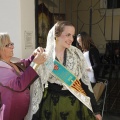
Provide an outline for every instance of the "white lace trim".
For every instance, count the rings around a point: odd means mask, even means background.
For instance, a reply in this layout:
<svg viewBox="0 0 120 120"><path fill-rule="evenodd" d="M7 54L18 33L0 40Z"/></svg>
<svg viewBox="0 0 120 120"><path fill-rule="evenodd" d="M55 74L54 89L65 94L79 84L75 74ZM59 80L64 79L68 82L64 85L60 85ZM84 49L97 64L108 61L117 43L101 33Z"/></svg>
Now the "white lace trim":
<svg viewBox="0 0 120 120"><path fill-rule="evenodd" d="M47 39L47 44L46 48L47 60L42 66L41 64L39 68L38 69L37 74L38 72L40 77L31 85L30 90L30 103L28 112L25 118L23 119L26 120L32 120L33 113L34 114L35 114L39 108L39 105L41 101L44 89L43 85L47 82L49 75L50 72L48 72L53 70L54 62L53 62L55 58L55 35L54 37L55 33L55 26L53 26L53 28L49 31Z"/></svg>
<svg viewBox="0 0 120 120"><path fill-rule="evenodd" d="M33 113L34 114L35 114L39 108L39 104L41 101L41 100L43 93L43 86L41 86L39 78L31 85L30 90L30 99L31 97L30 102L29 109L27 114L25 118L23 119L26 120L32 120Z"/></svg>

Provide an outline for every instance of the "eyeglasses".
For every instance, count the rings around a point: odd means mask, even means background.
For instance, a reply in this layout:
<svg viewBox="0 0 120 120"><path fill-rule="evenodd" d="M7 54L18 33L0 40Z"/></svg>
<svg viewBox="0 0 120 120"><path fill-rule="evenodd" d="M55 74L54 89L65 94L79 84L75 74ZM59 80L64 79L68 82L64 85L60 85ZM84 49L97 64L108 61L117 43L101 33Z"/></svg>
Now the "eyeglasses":
<svg viewBox="0 0 120 120"><path fill-rule="evenodd" d="M14 46L14 43L7 43L9 44L5 45L5 47L9 47Z"/></svg>

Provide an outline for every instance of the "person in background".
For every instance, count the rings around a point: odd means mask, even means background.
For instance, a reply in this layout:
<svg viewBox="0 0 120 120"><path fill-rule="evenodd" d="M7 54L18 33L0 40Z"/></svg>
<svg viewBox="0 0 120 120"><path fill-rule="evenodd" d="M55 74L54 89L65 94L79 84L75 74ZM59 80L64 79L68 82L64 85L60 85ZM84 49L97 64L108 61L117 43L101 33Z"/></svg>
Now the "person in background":
<svg viewBox="0 0 120 120"><path fill-rule="evenodd" d="M77 39L78 45L77 47L82 51L85 58L88 66L87 70L90 81L92 85L93 88L95 84L98 80L99 71L100 63L100 57L99 52L97 48L93 42L91 36L90 38L89 34L83 31L84 32L82 32L77 35Z"/></svg>
<svg viewBox="0 0 120 120"><path fill-rule="evenodd" d="M0 87L1 99L2 105L6 106L5 107L3 116L3 120L24 120L25 115L27 114L30 100L30 95L29 88L30 84L36 80L37 77L38 79L37 67L42 64L46 61L46 54L42 51L44 51L42 48L38 47L28 59L24 59L19 61L20 62L16 64L11 62L11 58L13 57L14 43L11 42L10 37L8 33L0 33ZM25 66L25 70L24 68Z"/></svg>
<svg viewBox="0 0 120 120"><path fill-rule="evenodd" d="M42 96L41 100L43 101L39 100L40 92L38 96L37 92L38 92L40 88L34 87L33 88L31 92L31 97L32 95L34 96L34 100L30 103L29 112L25 120L77 120L94 120L99 119L97 120L102 120L99 110L97 106L96 102L91 85L86 70L86 62L82 53L79 49L74 46L72 46L73 39L75 32L75 28L71 22L67 21L59 21L52 27L53 28L49 31L47 39L47 43L49 47L52 46L50 50L54 52L50 55L55 57L54 63L54 67L52 72L49 72L49 76L47 79L46 86ZM75 81L76 83L74 87L74 85L70 86L64 81L68 74L69 79L72 79L69 75L70 73L76 77ZM58 71L60 72L57 77L53 71ZM35 113L32 111L35 110L31 108L37 108ZM66 74L60 69L65 67L64 71ZM45 75L48 71L44 71ZM93 112L92 113L91 107L93 108ZM41 82L38 82L37 85ZM54 47L51 45L55 45Z"/></svg>

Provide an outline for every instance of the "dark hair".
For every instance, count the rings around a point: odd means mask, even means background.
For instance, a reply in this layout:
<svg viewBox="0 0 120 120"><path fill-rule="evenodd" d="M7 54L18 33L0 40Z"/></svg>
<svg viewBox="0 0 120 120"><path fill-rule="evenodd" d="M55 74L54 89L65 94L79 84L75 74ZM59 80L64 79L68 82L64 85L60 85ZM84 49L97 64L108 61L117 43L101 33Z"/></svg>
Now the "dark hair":
<svg viewBox="0 0 120 120"><path fill-rule="evenodd" d="M55 26L55 36L58 37L59 37L64 30L65 26L73 26L74 28L74 26L71 22L67 21L58 21Z"/></svg>
<svg viewBox="0 0 120 120"><path fill-rule="evenodd" d="M93 43L92 39L88 33L83 31L84 32L79 33L77 36L77 37L81 37L82 45L82 49L85 50L83 49L89 50L91 46L97 47L94 45L94 41Z"/></svg>

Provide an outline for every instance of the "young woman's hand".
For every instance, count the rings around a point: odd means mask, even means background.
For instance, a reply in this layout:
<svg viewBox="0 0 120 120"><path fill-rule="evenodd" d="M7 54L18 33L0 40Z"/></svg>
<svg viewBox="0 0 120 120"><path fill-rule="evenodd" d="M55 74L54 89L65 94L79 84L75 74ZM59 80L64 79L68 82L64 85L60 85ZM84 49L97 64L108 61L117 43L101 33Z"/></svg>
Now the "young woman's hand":
<svg viewBox="0 0 120 120"><path fill-rule="evenodd" d="M102 116L100 114L96 114L98 115L95 115L96 119L97 120L102 120Z"/></svg>

